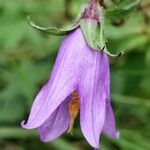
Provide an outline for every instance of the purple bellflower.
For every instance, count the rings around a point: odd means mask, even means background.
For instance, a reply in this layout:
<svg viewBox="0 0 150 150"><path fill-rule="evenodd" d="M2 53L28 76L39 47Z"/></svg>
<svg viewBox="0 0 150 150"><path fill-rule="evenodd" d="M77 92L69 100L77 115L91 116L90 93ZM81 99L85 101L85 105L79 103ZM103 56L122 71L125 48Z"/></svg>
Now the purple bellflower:
<svg viewBox="0 0 150 150"><path fill-rule="evenodd" d="M75 27L69 29L70 31L68 36L64 40L59 50L57 58L50 76L49 81L45 84L36 97L34 102L27 122L23 121L21 126L28 129L38 128L41 140L45 142L54 140L55 139L62 134L67 131L72 134L73 124L79 112L80 114L80 122L81 130L84 136L90 145L94 148L99 149L100 146L99 143L101 132L113 138L118 138L119 134L116 130L115 125L115 120L110 100L110 78L109 59L108 55L110 55L105 46L102 37L102 30L100 30L100 43L99 47L104 46L103 50L97 51L97 39L95 34L96 28L100 25L102 26L101 16L99 16L99 9L97 9L96 0L91 0L88 7L85 9ZM42 28L31 23L30 24L35 28L44 31L52 33L57 32L57 28ZM58 31L63 34L67 31L65 30ZM77 24L81 21L81 25Z"/></svg>
<svg viewBox="0 0 150 150"><path fill-rule="evenodd" d="M29 129L38 128L40 134L41 140L46 142L53 140L59 136L63 133L68 129L70 124L75 118L79 109L80 109L80 124L82 132L86 139L93 148L99 148L99 140L101 132L105 133L113 138L117 138L118 134L115 128L115 121L113 113L110 102L110 78L109 61L108 57L105 53L92 50L86 43L80 29L76 29L66 37L61 46L54 66L49 80L42 88L39 93L36 97L31 110L27 123L22 122L22 127ZM74 118L70 113L75 113Z"/></svg>

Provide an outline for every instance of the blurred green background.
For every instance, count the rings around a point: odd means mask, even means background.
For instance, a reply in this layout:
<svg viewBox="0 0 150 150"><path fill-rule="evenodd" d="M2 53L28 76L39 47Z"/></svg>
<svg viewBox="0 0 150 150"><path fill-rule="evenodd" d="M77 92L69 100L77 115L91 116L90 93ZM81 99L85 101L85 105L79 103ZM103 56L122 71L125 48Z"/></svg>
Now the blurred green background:
<svg viewBox="0 0 150 150"><path fill-rule="evenodd" d="M67 134L52 142L43 144L40 140L36 130L26 130L20 128L20 122L25 119L26 120L35 96L43 84L48 80L49 74L55 59L60 44L64 37L58 37L42 33L29 26L26 19L29 14L33 20L41 25L45 25L54 24L58 26L64 25L73 20L79 11L82 4L88 2L85 0L0 0L0 150L35 150L39 149L46 150L90 150L91 148L85 140L80 130L79 123L79 118L76 122L73 136L67 135ZM126 49L125 55L118 60L111 60L111 93L112 103L114 110L118 129L120 130L121 136L119 140L114 141L105 136L101 136L101 142L102 150L150 150L150 146L149 142L150 138L150 81L150 0L142 0L139 4L135 5L138 0L106 0L105 6L105 10L107 10L105 22L105 35L107 42L110 51Z"/></svg>

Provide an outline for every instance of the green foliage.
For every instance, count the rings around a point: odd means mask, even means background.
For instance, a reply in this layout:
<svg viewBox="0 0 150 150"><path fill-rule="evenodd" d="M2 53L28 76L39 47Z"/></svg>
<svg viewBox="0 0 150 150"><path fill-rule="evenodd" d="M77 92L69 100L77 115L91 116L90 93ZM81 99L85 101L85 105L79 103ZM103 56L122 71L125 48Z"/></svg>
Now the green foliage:
<svg viewBox="0 0 150 150"><path fill-rule="evenodd" d="M28 115L31 105L36 94L43 84L47 81L57 53L58 48L63 38L64 37L57 37L41 33L29 26L26 19L29 15L40 25L58 24L58 26L62 26L73 20L79 11L82 3L88 1L80 0L38 0L34 1L18 0L9 0L5 1L0 1L0 149L5 150L11 149L20 150L34 150L41 149L46 150L50 149L55 150L91 150L90 146L87 144L80 131L79 120L77 120L73 136L66 135L53 142L45 144L41 143L36 130L26 130L20 128L20 122ZM137 1L139 0L108 0L105 6L105 22L104 26L105 36L108 42L107 46L110 52L114 52L122 50L126 50L125 55L119 60L112 60L111 69L111 91L112 103L114 107L118 129L120 130L121 138L115 141L103 136L101 140L102 150L149 150L150 146L148 140L150 136L149 132L150 128L149 120L150 110L150 69L150 23L149 6L150 2L147 0Z"/></svg>

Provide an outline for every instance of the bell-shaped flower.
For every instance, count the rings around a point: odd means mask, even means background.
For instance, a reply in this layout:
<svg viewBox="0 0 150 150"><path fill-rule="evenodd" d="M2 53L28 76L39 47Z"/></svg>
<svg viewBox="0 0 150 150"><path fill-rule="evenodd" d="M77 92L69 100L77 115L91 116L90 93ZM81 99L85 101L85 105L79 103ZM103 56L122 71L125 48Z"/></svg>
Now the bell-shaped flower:
<svg viewBox="0 0 150 150"><path fill-rule="evenodd" d="M29 129L38 128L41 140L46 142L53 140L68 130L70 133L77 115L80 111L80 122L81 130L84 136L91 146L97 149L99 148L99 142L101 133L105 133L113 138L118 138L118 133L116 132L114 115L111 107L110 100L110 80L109 59L107 55L102 51L95 51L90 48L85 41L85 40L79 27L67 36L60 47L57 58L50 76L49 81L45 84L36 97L34 102L27 122L23 121L21 127Z"/></svg>

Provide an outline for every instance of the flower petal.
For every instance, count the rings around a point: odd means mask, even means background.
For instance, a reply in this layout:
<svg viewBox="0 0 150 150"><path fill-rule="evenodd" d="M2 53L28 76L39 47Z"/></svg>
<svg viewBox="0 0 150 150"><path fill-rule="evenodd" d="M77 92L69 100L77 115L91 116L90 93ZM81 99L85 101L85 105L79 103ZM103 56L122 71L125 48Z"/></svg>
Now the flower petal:
<svg viewBox="0 0 150 150"><path fill-rule="evenodd" d="M109 63L106 63L105 66L106 72L107 72L104 78L104 82L105 90L107 95L106 104L106 110L105 121L103 129L103 133L113 138L118 138L119 136L119 132L116 131L115 119L113 111L111 106L110 97L110 70ZM105 59L109 61L107 56L105 55L106 58Z"/></svg>
<svg viewBox="0 0 150 150"><path fill-rule="evenodd" d="M68 100L66 99L65 101L60 104L60 105L43 124L39 127L39 131L41 139L43 142L47 142L53 140L59 136L66 131L69 125L70 119L69 113L68 110Z"/></svg>
<svg viewBox="0 0 150 150"><path fill-rule="evenodd" d="M112 108L110 102L111 101L107 101L106 106L106 112L105 121L103 129L103 132L107 135L113 138L118 138L119 136L119 132L116 131L115 123L115 119Z"/></svg>
<svg viewBox="0 0 150 150"><path fill-rule="evenodd" d="M93 147L98 149L99 147L99 140L105 119L105 107L106 94L104 84L104 76L106 75L105 66L106 63L109 63L105 58L104 54L101 52L96 52L91 50L90 48L86 47L84 50L85 56L84 54L85 59L84 57L85 62L83 63L82 68L83 71L80 77L80 84L79 89L81 105L80 112L80 117L81 129L84 135L87 140Z"/></svg>
<svg viewBox="0 0 150 150"><path fill-rule="evenodd" d="M61 46L53 69L52 72L51 76L47 84L45 85L37 96L35 100L31 109L30 115L27 123L22 122L22 127L30 129L32 128L36 128L43 124L48 118L55 110L66 98L76 87L77 83L76 82L76 63L74 53L74 49L78 51L82 48L82 40L78 45L77 42L81 40L80 39L79 29L77 29L77 30L70 34L64 41Z"/></svg>

